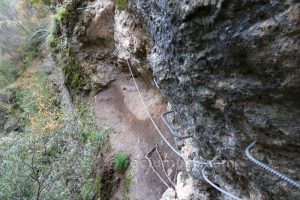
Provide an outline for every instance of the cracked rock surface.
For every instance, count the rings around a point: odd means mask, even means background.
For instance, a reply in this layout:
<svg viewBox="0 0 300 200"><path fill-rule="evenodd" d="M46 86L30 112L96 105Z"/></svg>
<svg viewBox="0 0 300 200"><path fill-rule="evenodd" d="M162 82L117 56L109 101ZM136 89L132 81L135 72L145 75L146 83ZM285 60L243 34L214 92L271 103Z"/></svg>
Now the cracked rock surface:
<svg viewBox="0 0 300 200"><path fill-rule="evenodd" d="M223 189L242 199L255 199L259 200L284 199L294 200L299 199L300 191L251 163L245 154L245 148L254 141L258 142L253 151L254 156L266 164L296 180L300 180L300 39L300 2L295 0L196 0L192 1L188 0L127 0L127 11L117 12L112 0L97 0L85 8L79 18L72 33L78 60L84 62L88 58L91 62L85 64L93 69L90 76L92 87L100 90L114 80L118 71L126 71L126 58L137 71L142 62L148 61L146 68L151 68L161 92L178 115L171 120L178 133L185 135L192 130L194 137L183 141L178 141L178 148L192 160L210 160L219 155L226 164L207 170L208 178ZM213 188L202 179L201 166L187 165L187 173L180 173L177 178L177 197L182 200L207 199L231 199ZM162 199L173 199L174 191L168 189Z"/></svg>
<svg viewBox="0 0 300 200"><path fill-rule="evenodd" d="M299 199L300 191L281 180L264 171L250 162L245 155L245 149L252 141L256 140L258 144L252 153L260 160L296 180L300 180L300 125L300 47L299 33L300 14L300 1L261 0L257 1L243 0L225 1L200 0L196 1L180 0L169 1L157 0L131 0L129 4L130 11L141 20L151 38L153 46L148 59L162 93L168 100L174 109L180 114L182 126L192 126L196 131L195 140L197 144L199 157L210 160L217 155L221 155L222 159L227 161L226 165L213 170L209 170L210 179L224 189L243 199ZM209 193L209 199L229 199L206 184L199 175L199 167L192 170L193 179L198 181L199 193L205 194ZM200 199L192 190L189 199ZM187 119L191 120L192 124L187 123Z"/></svg>

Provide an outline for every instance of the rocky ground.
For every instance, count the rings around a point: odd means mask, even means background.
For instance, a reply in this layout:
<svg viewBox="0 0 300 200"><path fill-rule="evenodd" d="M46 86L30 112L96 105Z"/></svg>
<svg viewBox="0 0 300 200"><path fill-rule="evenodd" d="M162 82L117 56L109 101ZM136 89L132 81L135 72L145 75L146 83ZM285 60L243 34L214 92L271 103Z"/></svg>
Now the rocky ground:
<svg viewBox="0 0 300 200"><path fill-rule="evenodd" d="M133 178L128 196L132 199L145 199L154 200L159 199L167 188L158 178L150 167L145 155L153 149L157 144L163 158L165 166L170 176L173 180L177 172L180 161L161 139L150 121L138 96L137 91L129 74L120 74L115 81L111 84L103 91L98 93L95 97L95 102L94 106L96 114L100 123L105 125L114 129L114 133L110 134L111 153L124 152L130 156L131 164L131 168L128 174ZM150 110L156 121L160 124L160 128L164 128L163 124L159 123L161 114L166 110L166 105L161 97L155 88L147 87L139 80L143 95ZM157 155L153 154L152 158L154 165L163 177L162 167ZM120 199L124 198L124 188L120 187L113 196L112 199Z"/></svg>

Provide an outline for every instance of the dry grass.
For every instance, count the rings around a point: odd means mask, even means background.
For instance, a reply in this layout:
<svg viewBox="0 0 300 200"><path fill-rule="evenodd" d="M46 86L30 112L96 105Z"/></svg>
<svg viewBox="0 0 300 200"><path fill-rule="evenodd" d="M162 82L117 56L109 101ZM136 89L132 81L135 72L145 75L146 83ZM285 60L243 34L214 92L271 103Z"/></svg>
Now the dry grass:
<svg viewBox="0 0 300 200"><path fill-rule="evenodd" d="M22 75L13 85L13 87L19 88L18 96L18 100L22 108L25 112L24 115L28 117L29 123L28 127L30 127L32 135L41 134L45 134L54 131L59 128L62 123L62 111L54 104L57 104L58 98L53 90L53 88L49 87L43 74L35 68L29 67Z"/></svg>

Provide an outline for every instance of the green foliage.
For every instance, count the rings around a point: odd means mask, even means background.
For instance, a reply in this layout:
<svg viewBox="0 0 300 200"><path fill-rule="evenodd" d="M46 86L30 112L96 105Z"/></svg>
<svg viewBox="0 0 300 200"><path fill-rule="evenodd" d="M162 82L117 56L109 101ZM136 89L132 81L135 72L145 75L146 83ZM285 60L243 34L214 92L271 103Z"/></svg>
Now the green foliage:
<svg viewBox="0 0 300 200"><path fill-rule="evenodd" d="M115 2L117 6L118 11L120 12L125 10L126 8L127 0L115 0Z"/></svg>
<svg viewBox="0 0 300 200"><path fill-rule="evenodd" d="M51 48L56 48L58 45L58 41L55 35L54 34L50 34L49 40L49 44Z"/></svg>
<svg viewBox="0 0 300 200"><path fill-rule="evenodd" d="M0 193L1 199L22 199L19 197L24 197L33 198L35 190L32 184L32 179L30 179L32 172L30 168L30 160L31 160L30 156L27 152L31 152L29 141L21 137L15 136L17 137L12 138L8 141L4 141L4 146L1 146L0 150L1 152L0 163L0 170L1 174L0 179Z"/></svg>
<svg viewBox="0 0 300 200"><path fill-rule="evenodd" d="M21 71L17 65L11 61L2 60L4 61L0 61L0 88L3 88L12 82L20 75L20 71Z"/></svg>
<svg viewBox="0 0 300 200"><path fill-rule="evenodd" d="M101 178L97 176L95 179L94 183L94 187L95 195L100 196L101 190L103 186L101 180Z"/></svg>
<svg viewBox="0 0 300 200"><path fill-rule="evenodd" d="M60 53L56 51L61 51L62 54L64 50L65 49L58 49L60 45L60 42L58 37L57 32L59 28L58 28L60 24L66 17L68 12L66 8L64 7L60 7L59 9L58 7L56 14L51 16L51 18L49 30L50 34L49 33L48 41L50 46L53 50L56 53Z"/></svg>
<svg viewBox="0 0 300 200"><path fill-rule="evenodd" d="M53 157L57 154L59 153L59 146L56 144L52 145L49 145L51 146L45 149L47 150L44 150L43 155L44 156Z"/></svg>
<svg viewBox="0 0 300 200"><path fill-rule="evenodd" d="M23 48L21 55L22 61L20 62L24 64L22 65L28 66L39 54L40 49L39 48L40 43L38 42L37 42L30 40L29 39Z"/></svg>
<svg viewBox="0 0 300 200"><path fill-rule="evenodd" d="M106 132L109 130L105 130L99 131L99 129L97 126L97 124L94 112L86 107L84 104L80 103L77 106L77 110L79 115L83 120L81 124L82 130L82 136L83 140L92 143L97 143L105 141L107 134Z"/></svg>
<svg viewBox="0 0 300 200"><path fill-rule="evenodd" d="M51 0L31 0L32 3L43 3L47 5L50 5L51 4Z"/></svg>
<svg viewBox="0 0 300 200"><path fill-rule="evenodd" d="M49 43L52 48L52 52L58 64L62 69L64 73L66 81L66 84L72 96L74 96L82 91L88 79L88 78L83 68L77 60L72 49L64 45L63 41L62 41L54 34L52 34L49 39Z"/></svg>
<svg viewBox="0 0 300 200"><path fill-rule="evenodd" d="M129 158L126 154L122 153L118 153L115 157L114 163L114 167L117 171L121 172L125 172L129 166Z"/></svg>
<svg viewBox="0 0 300 200"><path fill-rule="evenodd" d="M79 106L77 113L70 112L68 105L67 98L61 98L49 84L51 81L45 71L36 71L29 68L19 79L15 84L16 86L21 85L15 95L16 103L21 110L20 117L27 119L24 127L16 132L11 132L5 140L1 141L0 150L0 196L4 199L36 199L39 186L43 188L40 194L40 199L81 199L79 198L90 199L97 194L100 195L101 183L100 179L94 176L94 172L97 166L99 148L103 144L106 132L95 127L94 115L83 104ZM87 141L82 142L81 132L88 131L89 136ZM51 75L51 79L57 77L55 73ZM38 184L37 179L44 180Z"/></svg>
<svg viewBox="0 0 300 200"><path fill-rule="evenodd" d="M97 176L94 180L94 182L91 180L83 185L82 190L81 188L81 193L80 193L83 200L91 200L96 198L97 197L101 196L101 192L102 186L101 178Z"/></svg>
<svg viewBox="0 0 300 200"><path fill-rule="evenodd" d="M60 7L57 11L56 18L60 21L61 21L65 20L68 12L67 8L64 7Z"/></svg>
<svg viewBox="0 0 300 200"><path fill-rule="evenodd" d="M54 50L56 50L57 47L58 49L59 44L59 40L56 33L57 32L58 20L56 16L54 15L51 16L49 31L48 42L48 43L50 47Z"/></svg>
<svg viewBox="0 0 300 200"><path fill-rule="evenodd" d="M89 142L93 143L95 142L99 142L104 140L104 135L105 137L104 133L98 131L94 129L92 129L88 127L84 127L83 132L83 138Z"/></svg>
<svg viewBox="0 0 300 200"><path fill-rule="evenodd" d="M50 34L55 34L55 33L57 30L57 23L58 23L57 19L55 15L51 15L50 25L49 30Z"/></svg>
<svg viewBox="0 0 300 200"><path fill-rule="evenodd" d="M81 66L80 65L76 60L76 58L68 54L67 58L66 56L65 58L62 63L63 63L63 69L66 79L69 89L73 92L75 92L84 87L84 76L85 76Z"/></svg>
<svg viewBox="0 0 300 200"><path fill-rule="evenodd" d="M82 61L82 60L79 61L76 54L78 53L70 43L68 42L67 38L68 30L73 26L77 27L74 25L75 20L79 20L79 14L75 14L75 12L73 16L68 16L68 14L72 7L70 7L68 2L65 1L64 7L58 8L56 14L53 18L51 22L51 33L48 39L51 48L52 54L54 58L57 63L62 69L64 73L66 80L66 84L70 92L72 97L79 95L85 94L96 94L102 86L101 82L95 80L91 81L91 75L96 73L95 68L92 63L86 60ZM68 20L64 20L67 16ZM71 22L73 23L66 23Z"/></svg>
<svg viewBox="0 0 300 200"><path fill-rule="evenodd" d="M92 199L92 198L94 195L94 188L92 183L86 183L83 187L81 191L81 196L83 200L88 200Z"/></svg>
<svg viewBox="0 0 300 200"><path fill-rule="evenodd" d="M129 193L132 182L132 177L133 176L130 175L126 176L125 183L125 200L129 200L130 198Z"/></svg>
<svg viewBox="0 0 300 200"><path fill-rule="evenodd" d="M22 37L10 31L7 35L3 35L3 31L8 31L0 27L0 52L12 53L4 59L1 54L0 61L0 77L1 95L5 93L13 104L9 105L0 101L0 108L6 115L7 121L20 120L20 124L6 135L0 135L0 199L78 199L100 196L101 183L100 179L95 177L99 156L99 150L105 139L106 131L96 125L94 114L88 110L86 106L82 104L78 110L74 109L67 95L62 92L60 76L58 69L54 67L50 73L42 63L39 44L28 39L33 31L40 27L40 22L35 22L28 25L21 20L26 32ZM67 58L63 61L71 71L76 69L76 73L70 72L68 81L75 86L80 85L81 80L75 75L81 72L77 63L70 54L68 49L64 49L67 53ZM56 34L57 20L62 20L66 18L67 10L61 8L51 26L50 45L59 46L59 38ZM9 33L18 37L18 44L14 46L8 40ZM86 133L86 140L82 140L82 133ZM38 19L33 17L29 21ZM0 5L4 1L0 0ZM36 3L42 2L37 0ZM1 44L9 44L4 46Z"/></svg>

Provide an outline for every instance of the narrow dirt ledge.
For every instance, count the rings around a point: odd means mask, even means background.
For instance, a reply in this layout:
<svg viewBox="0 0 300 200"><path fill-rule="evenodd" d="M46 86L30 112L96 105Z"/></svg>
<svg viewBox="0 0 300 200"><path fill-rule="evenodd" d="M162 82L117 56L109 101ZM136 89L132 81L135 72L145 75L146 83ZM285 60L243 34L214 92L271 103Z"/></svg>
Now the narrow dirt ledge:
<svg viewBox="0 0 300 200"><path fill-rule="evenodd" d="M95 97L94 107L98 122L112 128L116 131L110 135L110 141L112 153L124 152L130 156L131 164L131 170L133 181L130 189L129 196L133 199L140 199L155 200L160 199L163 193L167 188L164 186L153 172L144 156L157 144L164 159L164 163L169 174L173 177L176 175L176 163L180 163L177 157L158 135L152 123L148 118L133 82L129 74L121 73L113 83L111 83L107 89L98 93ZM159 119L161 114L166 110L167 105L156 89L143 83L140 78L137 78L142 94L151 113L158 125L167 133ZM113 199L123 199L122 185L114 194ZM158 158L153 158L154 166L161 172L161 167Z"/></svg>

